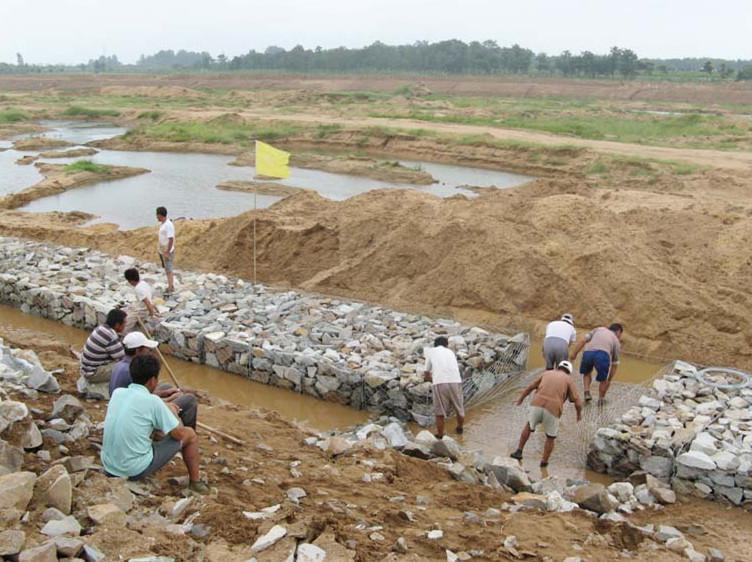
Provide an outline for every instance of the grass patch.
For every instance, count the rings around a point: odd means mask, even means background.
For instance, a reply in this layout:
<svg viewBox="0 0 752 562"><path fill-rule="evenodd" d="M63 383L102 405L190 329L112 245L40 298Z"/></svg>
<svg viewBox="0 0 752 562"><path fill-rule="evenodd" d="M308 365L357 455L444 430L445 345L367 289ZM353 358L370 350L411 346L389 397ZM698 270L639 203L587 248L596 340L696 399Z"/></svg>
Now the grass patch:
<svg viewBox="0 0 752 562"><path fill-rule="evenodd" d="M105 109L91 108L79 106L71 106L63 112L63 115L73 117L86 117L90 118L109 117L116 117L120 116L120 112L113 109Z"/></svg>
<svg viewBox="0 0 752 562"><path fill-rule="evenodd" d="M66 165L64 168L65 173L88 172L101 174L108 173L112 167L109 166L97 164L89 160L80 160Z"/></svg>
<svg viewBox="0 0 752 562"><path fill-rule="evenodd" d="M722 115L691 113L680 115L659 115L643 114L593 107L580 107L572 103L557 108L549 102L547 106L528 103L502 106L482 107L481 114L462 112L463 101L453 100L457 113L428 110L414 110L407 113L390 111L369 113L369 117L396 119L406 119L437 123L445 123L529 130L593 140L606 140L642 144L673 144L677 142L686 146L698 146L713 147L723 144L723 148L731 149L737 146L737 142L752 141L752 129L740 123L731 121Z"/></svg>
<svg viewBox="0 0 752 562"><path fill-rule="evenodd" d="M13 123L24 121L29 119L30 117L26 112L12 108L8 108L8 109L0 111L0 124L4 124Z"/></svg>
<svg viewBox="0 0 752 562"><path fill-rule="evenodd" d="M591 165L587 171L588 175L603 175L608 173L609 171L607 164L601 161L597 161Z"/></svg>
<svg viewBox="0 0 752 562"><path fill-rule="evenodd" d="M261 140L270 141L287 138L299 132L300 128L294 125L283 123L253 123L237 122L227 119L216 119L209 122L166 122L147 125L137 130L133 131L133 135L146 137L151 139L175 142L199 142L211 144L247 144L255 140Z"/></svg>
<svg viewBox="0 0 752 562"><path fill-rule="evenodd" d="M338 124L321 124L317 126L315 134L316 138L321 139L325 138L342 130L342 126Z"/></svg>
<svg viewBox="0 0 752 562"><path fill-rule="evenodd" d="M152 110L150 111L145 111L139 114L138 117L140 119L148 119L152 121L157 121L163 117L164 113L162 111Z"/></svg>

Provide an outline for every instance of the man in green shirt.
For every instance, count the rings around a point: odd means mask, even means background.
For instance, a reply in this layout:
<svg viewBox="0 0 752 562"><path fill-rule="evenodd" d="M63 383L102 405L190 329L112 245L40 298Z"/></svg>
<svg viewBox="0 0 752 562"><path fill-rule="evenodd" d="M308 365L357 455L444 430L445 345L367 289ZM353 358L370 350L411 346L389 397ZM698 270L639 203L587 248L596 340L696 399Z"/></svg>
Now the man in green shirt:
<svg viewBox="0 0 752 562"><path fill-rule="evenodd" d="M126 388L119 388L114 391L109 403L105 419L103 444L101 459L106 472L111 475L137 480L150 476L168 463L180 451L190 476L190 490L203 494L209 491L208 486L199 480L199 468L200 458L197 435L194 430L181 424L178 417L177 404L167 404L153 393L157 386L160 367L159 359L149 354L134 357L131 363L130 372L132 383ZM161 441L152 441L151 436L156 429L165 435Z"/></svg>

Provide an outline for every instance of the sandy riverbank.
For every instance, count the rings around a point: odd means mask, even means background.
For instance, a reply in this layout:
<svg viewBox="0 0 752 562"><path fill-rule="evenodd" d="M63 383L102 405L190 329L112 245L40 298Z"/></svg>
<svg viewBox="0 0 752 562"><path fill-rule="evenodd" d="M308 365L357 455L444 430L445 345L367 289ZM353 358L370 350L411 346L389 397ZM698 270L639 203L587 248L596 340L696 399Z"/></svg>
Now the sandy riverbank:
<svg viewBox="0 0 752 562"><path fill-rule="evenodd" d="M58 194L82 186L103 181L110 181L150 172L146 169L121 166L98 166L92 171L66 168L66 165L57 164L37 163L36 166L44 177L42 181L22 191L8 195L0 199L0 209L16 209L40 198Z"/></svg>

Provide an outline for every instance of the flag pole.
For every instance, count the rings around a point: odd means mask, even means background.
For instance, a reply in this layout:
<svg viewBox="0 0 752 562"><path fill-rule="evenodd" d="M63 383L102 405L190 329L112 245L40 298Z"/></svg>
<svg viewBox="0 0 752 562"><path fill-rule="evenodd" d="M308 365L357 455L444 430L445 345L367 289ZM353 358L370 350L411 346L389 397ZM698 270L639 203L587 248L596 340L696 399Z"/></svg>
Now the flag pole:
<svg viewBox="0 0 752 562"><path fill-rule="evenodd" d="M255 287L257 281L256 270L256 221L257 207L256 196L257 190L254 186L254 204L253 227L253 283Z"/></svg>
<svg viewBox="0 0 752 562"><path fill-rule="evenodd" d="M254 203L253 226L253 281L254 289L257 283L256 268L257 259L256 261L256 225L257 203L257 188L254 181L254 188L253 192L254 196ZM255 166L257 166L257 158L255 158ZM258 151L258 145L256 145L256 154ZM255 171L256 175L257 175L257 170Z"/></svg>

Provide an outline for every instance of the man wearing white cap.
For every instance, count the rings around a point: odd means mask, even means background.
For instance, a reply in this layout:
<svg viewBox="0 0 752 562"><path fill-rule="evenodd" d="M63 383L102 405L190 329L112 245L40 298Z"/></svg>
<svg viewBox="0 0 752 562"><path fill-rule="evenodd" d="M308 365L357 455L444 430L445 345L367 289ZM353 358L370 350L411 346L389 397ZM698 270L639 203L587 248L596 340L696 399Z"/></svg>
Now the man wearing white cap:
<svg viewBox="0 0 752 562"><path fill-rule="evenodd" d="M543 356L545 360L547 370L552 370L563 361L569 360L569 348L576 340L576 331L574 325L574 319L571 313L562 314L561 319L550 322L547 326L545 336L543 343Z"/></svg>
<svg viewBox="0 0 752 562"><path fill-rule="evenodd" d="M521 434L517 450L512 453L511 457L521 461L524 447L530 436L539 424L543 425L546 436L544 450L540 466L544 467L548 466L549 459L553 451L558 431L564 403L568 400L574 403L577 414L577 421L581 421L581 416L583 404L577 392L575 384L571 377L573 369L572 364L568 361L561 361L555 370L547 370L523 391L516 403L519 407L530 393L536 391L530 406L528 419Z"/></svg>
<svg viewBox="0 0 752 562"><path fill-rule="evenodd" d="M147 338L142 332L134 331L125 336L122 343L125 351L125 356L114 368L110 381L109 392L111 397L116 388L126 388L133 382L130 373L130 367L133 358L140 355L150 354L158 345L157 341ZM154 394L163 399L174 412L178 415L185 426L195 428L197 415L197 398L191 394L184 393L169 384L161 384L155 389Z"/></svg>

